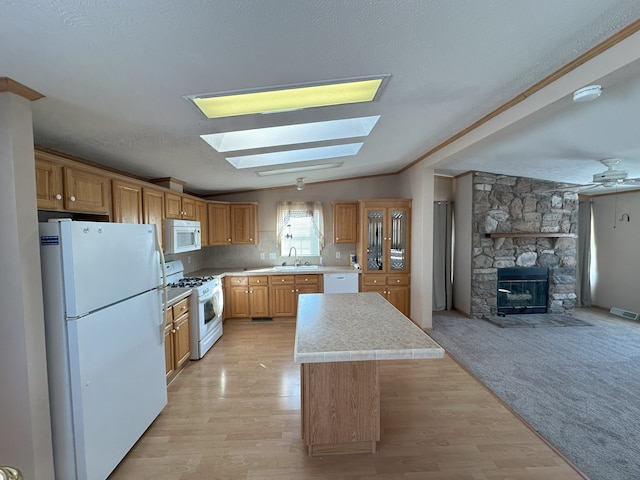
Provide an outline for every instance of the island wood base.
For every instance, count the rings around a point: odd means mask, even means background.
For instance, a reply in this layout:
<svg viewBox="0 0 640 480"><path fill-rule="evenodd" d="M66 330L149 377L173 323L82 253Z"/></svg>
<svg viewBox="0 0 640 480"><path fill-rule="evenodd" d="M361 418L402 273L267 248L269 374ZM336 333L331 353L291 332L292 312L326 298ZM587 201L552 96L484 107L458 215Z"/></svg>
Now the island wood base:
<svg viewBox="0 0 640 480"><path fill-rule="evenodd" d="M380 413L379 368L377 361L357 361L351 362L306 363L301 365L301 389L302 435L310 455L348 454L357 453L375 453L376 443L380 438Z"/></svg>

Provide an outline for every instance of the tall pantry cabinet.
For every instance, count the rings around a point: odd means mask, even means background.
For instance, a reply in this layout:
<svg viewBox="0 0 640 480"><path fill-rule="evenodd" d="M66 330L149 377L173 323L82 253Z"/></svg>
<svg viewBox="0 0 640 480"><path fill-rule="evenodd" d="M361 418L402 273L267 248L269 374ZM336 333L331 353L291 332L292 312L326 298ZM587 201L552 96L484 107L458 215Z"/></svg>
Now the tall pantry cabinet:
<svg viewBox="0 0 640 480"><path fill-rule="evenodd" d="M411 200L404 199L396 200L387 200L378 199L359 201L360 232L357 245L357 257L362 269L361 282L361 292L378 292L404 314L409 316L410 310L410 240Z"/></svg>

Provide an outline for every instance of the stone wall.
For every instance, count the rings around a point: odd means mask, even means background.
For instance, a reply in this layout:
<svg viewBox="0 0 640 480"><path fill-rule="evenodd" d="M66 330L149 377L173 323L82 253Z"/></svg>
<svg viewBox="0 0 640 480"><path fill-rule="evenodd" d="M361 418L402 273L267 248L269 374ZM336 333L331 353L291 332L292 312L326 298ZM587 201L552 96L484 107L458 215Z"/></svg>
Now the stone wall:
<svg viewBox="0 0 640 480"><path fill-rule="evenodd" d="M558 184L525 178L475 172L473 178L473 200L471 300L471 316L476 318L497 314L497 269L507 267L549 267L549 280L548 313L561 313L574 308L576 299L576 238L521 237L517 238L487 238L486 233L577 233L578 209L579 202L577 193L558 190Z"/></svg>

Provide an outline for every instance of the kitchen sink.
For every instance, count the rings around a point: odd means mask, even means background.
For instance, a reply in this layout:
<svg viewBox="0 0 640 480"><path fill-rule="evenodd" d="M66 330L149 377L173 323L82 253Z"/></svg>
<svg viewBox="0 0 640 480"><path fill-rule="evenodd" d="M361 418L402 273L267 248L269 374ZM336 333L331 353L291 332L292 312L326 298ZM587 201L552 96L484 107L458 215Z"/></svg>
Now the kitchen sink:
<svg viewBox="0 0 640 480"><path fill-rule="evenodd" d="M282 265L280 266L275 266L270 270L277 271L299 271L318 270L319 266L317 265L301 265L297 266L291 265Z"/></svg>

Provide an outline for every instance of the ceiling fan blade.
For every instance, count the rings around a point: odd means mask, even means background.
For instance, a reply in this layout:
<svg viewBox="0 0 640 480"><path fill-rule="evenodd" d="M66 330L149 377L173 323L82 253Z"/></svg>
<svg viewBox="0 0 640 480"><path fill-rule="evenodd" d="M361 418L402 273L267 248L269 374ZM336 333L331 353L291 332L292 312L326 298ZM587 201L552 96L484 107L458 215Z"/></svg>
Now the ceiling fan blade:
<svg viewBox="0 0 640 480"><path fill-rule="evenodd" d="M622 181L623 184L634 185L640 185L640 178L628 178Z"/></svg>
<svg viewBox="0 0 640 480"><path fill-rule="evenodd" d="M604 186L601 184L589 184L591 185L587 185L581 186L579 190L578 189L578 193L582 193L593 189L596 188Z"/></svg>

